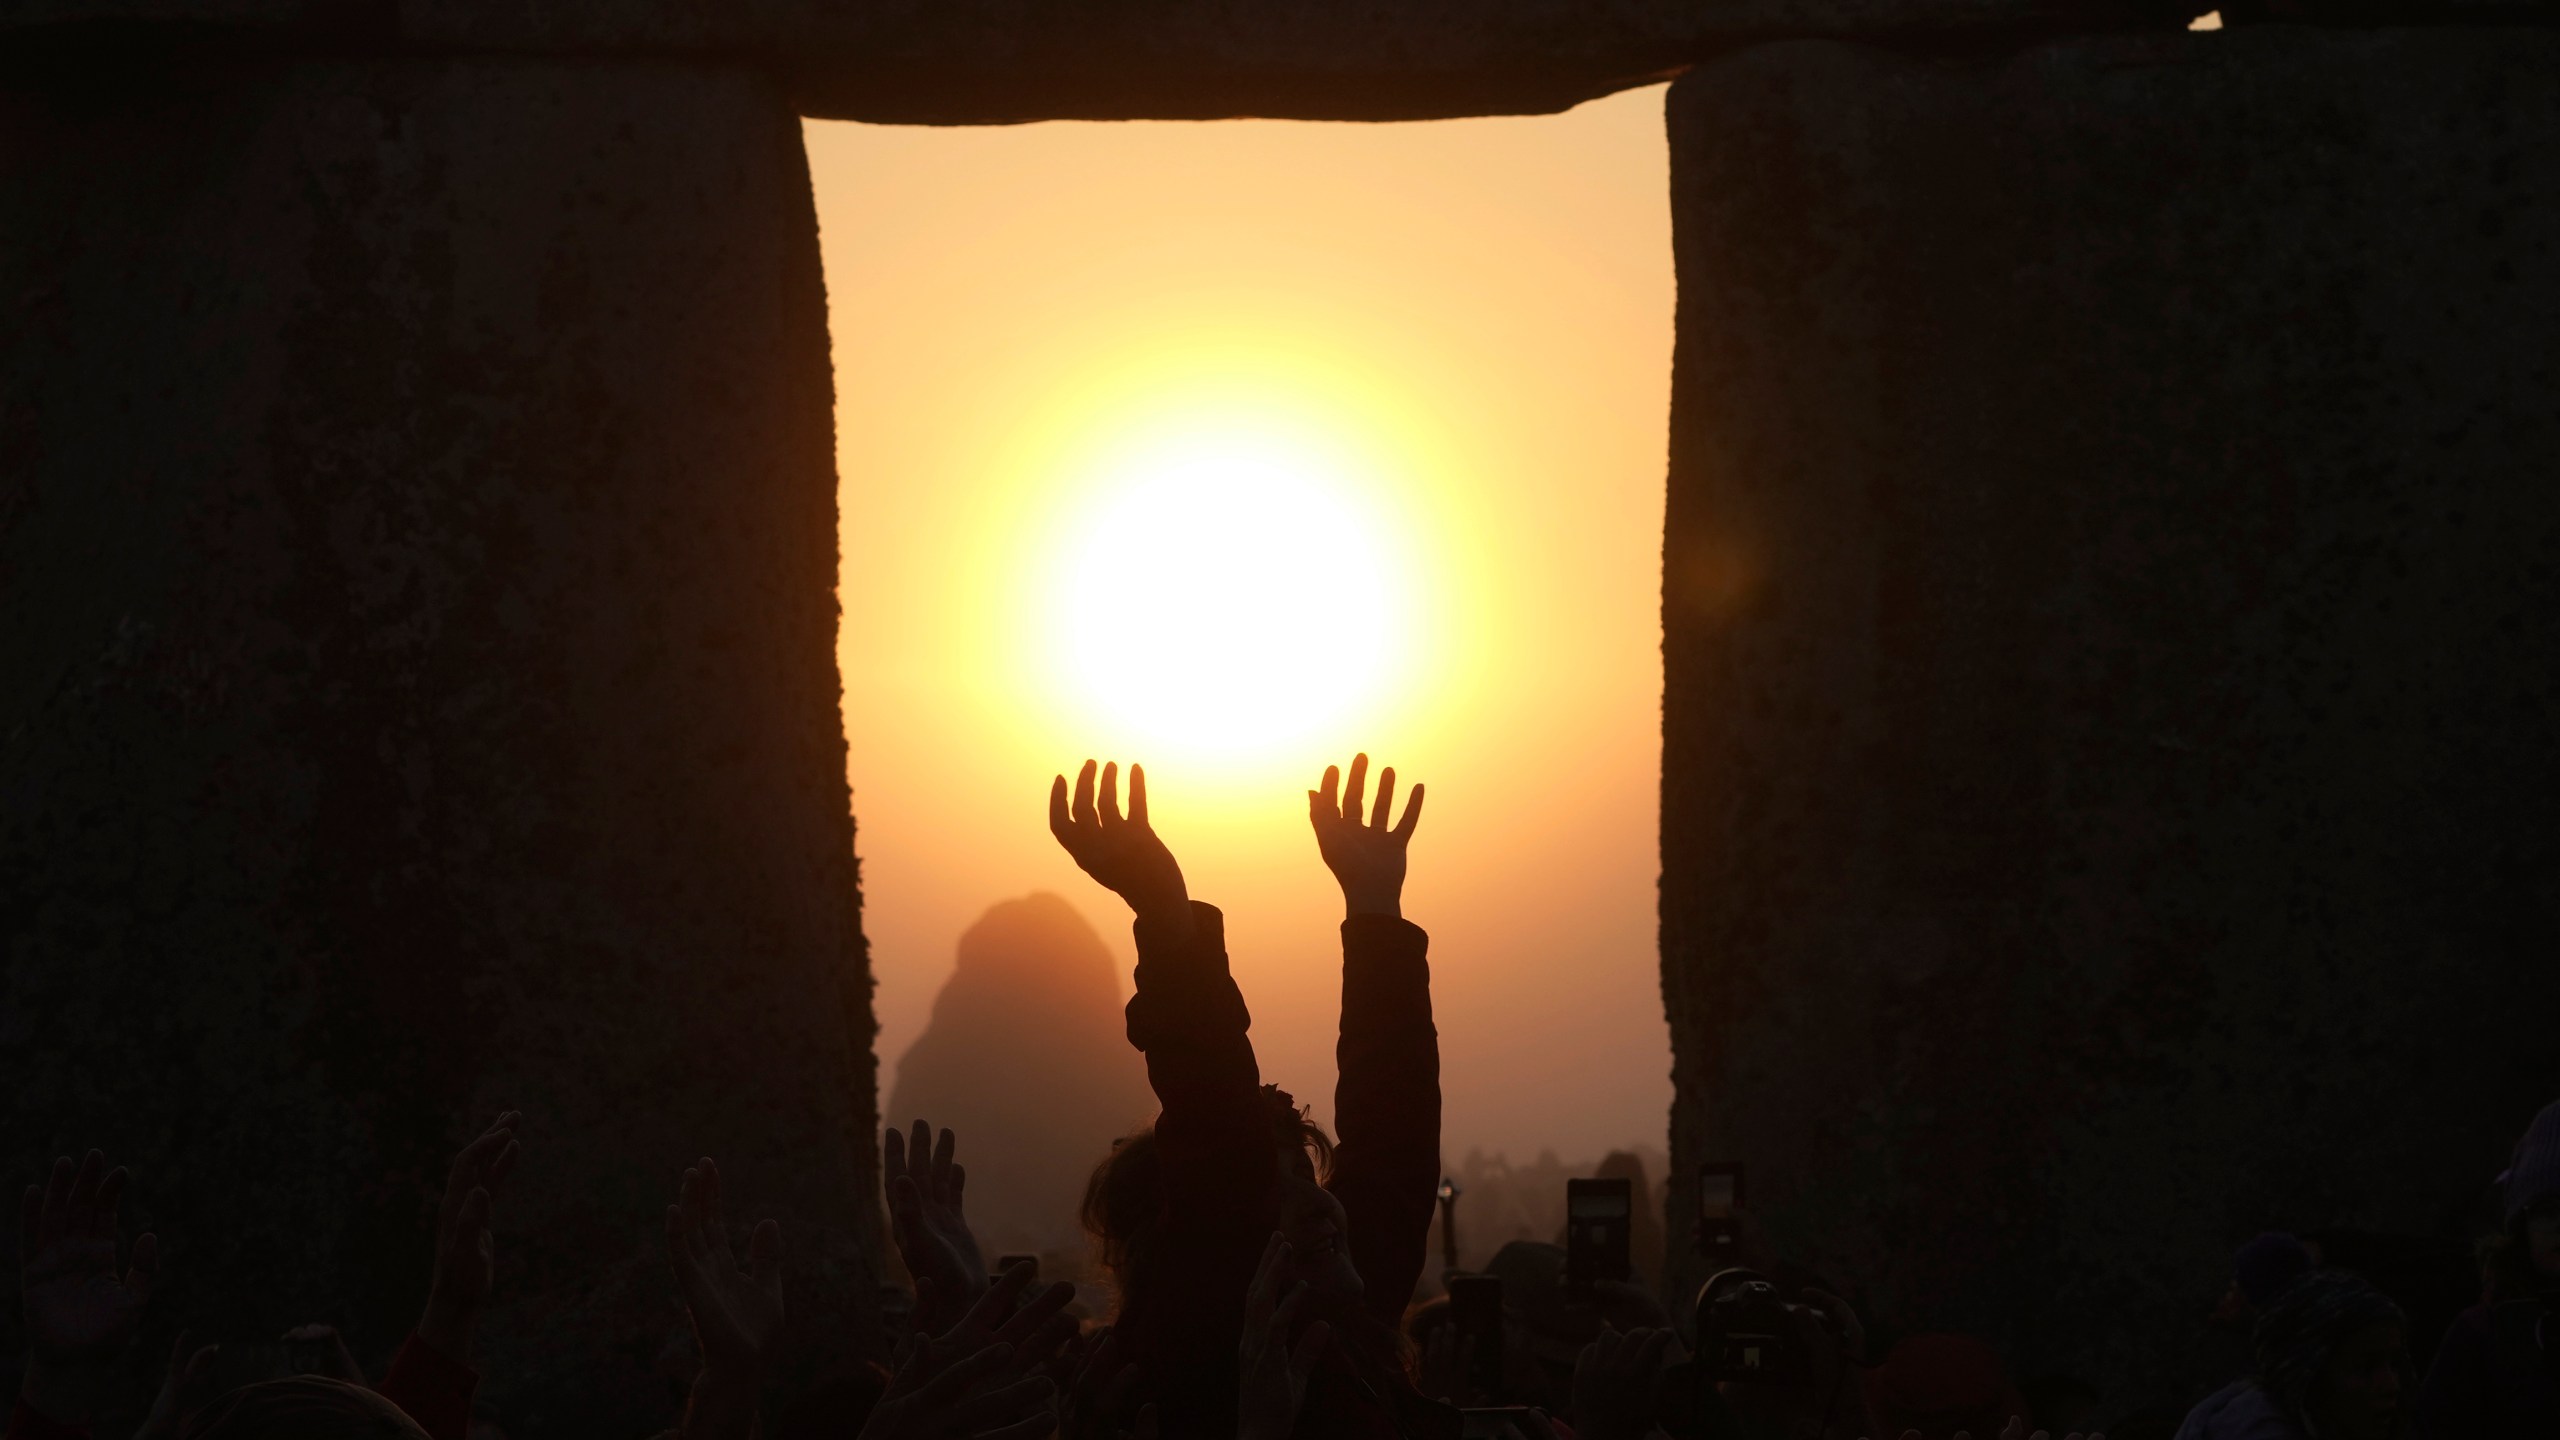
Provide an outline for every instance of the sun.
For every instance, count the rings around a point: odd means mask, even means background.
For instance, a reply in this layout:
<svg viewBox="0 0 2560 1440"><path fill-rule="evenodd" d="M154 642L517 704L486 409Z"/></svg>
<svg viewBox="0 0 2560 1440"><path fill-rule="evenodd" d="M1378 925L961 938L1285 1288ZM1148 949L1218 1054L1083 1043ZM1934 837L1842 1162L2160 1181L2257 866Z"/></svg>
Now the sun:
<svg viewBox="0 0 2560 1440"><path fill-rule="evenodd" d="M1385 505L1361 487L1342 457L1285 430L1227 419L1173 428L1115 454L1077 504L1055 578L1042 596L1057 682L1105 733L1151 755L1231 762L1325 740L1375 712L1390 692L1411 620L1407 581Z"/></svg>

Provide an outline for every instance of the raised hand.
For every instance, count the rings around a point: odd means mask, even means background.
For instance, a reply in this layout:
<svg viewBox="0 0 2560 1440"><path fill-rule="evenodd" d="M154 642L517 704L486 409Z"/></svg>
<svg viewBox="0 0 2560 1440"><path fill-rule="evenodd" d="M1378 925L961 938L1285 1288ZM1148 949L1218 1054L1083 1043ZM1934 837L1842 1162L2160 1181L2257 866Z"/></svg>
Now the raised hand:
<svg viewBox="0 0 2560 1440"><path fill-rule="evenodd" d="M982 1440L1047 1440L1056 1426L1050 1403L1055 1390L1046 1378L1003 1380L1012 1355L1010 1346L992 1343L948 1363L936 1363L929 1344L918 1343L909 1351L861 1431L857 1440L955 1440L959 1436Z"/></svg>
<svg viewBox="0 0 2560 1440"><path fill-rule="evenodd" d="M1308 791L1311 820L1321 855L1343 889L1347 914L1400 917L1400 895L1406 874L1408 845L1422 812L1426 787L1413 784L1402 819L1390 828L1395 772L1391 766L1382 772L1374 804L1365 822L1362 813L1368 758L1365 753L1354 756L1345 788L1339 768L1327 766L1320 789Z"/></svg>
<svg viewBox="0 0 2560 1440"><path fill-rule="evenodd" d="M132 1440L174 1440L187 1418L215 1396L213 1366L220 1348L217 1344L191 1349L189 1332L182 1330L173 1342L164 1381L142 1425L137 1430Z"/></svg>
<svg viewBox="0 0 2560 1440"><path fill-rule="evenodd" d="M1052 835L1088 875L1123 898L1138 915L1178 924L1188 919L1188 897L1180 866L1149 824L1146 784L1142 766L1131 766L1128 812L1124 818L1118 801L1116 761L1101 768L1099 804L1096 799L1096 762L1088 759L1079 772L1071 805L1066 777L1055 777L1050 797L1049 816Z"/></svg>
<svg viewBox="0 0 2560 1440"><path fill-rule="evenodd" d="M706 1156L684 1174L677 1203L668 1207L664 1226L668 1251L707 1371L751 1381L760 1379L768 1349L783 1328L784 1294L778 1222L768 1219L754 1226L743 1265L733 1247L722 1216L721 1183L715 1163Z"/></svg>
<svg viewBox="0 0 2560 1440"><path fill-rule="evenodd" d="M77 1165L67 1156L56 1160L46 1186L29 1186L23 1196L21 1236L22 1308L29 1353L22 1398L39 1413L66 1426L86 1423L100 1367L120 1355L134 1339L157 1272L157 1238L147 1232L133 1242L128 1269L118 1270L117 1211L129 1174L121 1167L108 1170L102 1153L92 1149Z"/></svg>
<svg viewBox="0 0 2560 1440"><path fill-rule="evenodd" d="M1583 1349L1575 1364L1571 1383L1572 1413L1579 1434L1587 1440L1639 1440L1653 1429L1659 1374L1674 1339L1671 1330L1635 1328L1622 1334L1612 1328L1604 1328L1599 1338Z"/></svg>
<svg viewBox="0 0 2560 1440"><path fill-rule="evenodd" d="M458 1154L450 1170L438 1212L435 1266L428 1303L416 1330L417 1336L455 1360L467 1360L477 1319L490 1294L494 1277L493 1240L490 1227L493 1194L513 1167L521 1151L514 1132L522 1117L520 1112L507 1111Z"/></svg>
<svg viewBox="0 0 2560 1440"><path fill-rule="evenodd" d="M986 1290L989 1280L982 1253L964 1215L965 1169L953 1160L957 1140L950 1129L942 1130L937 1141L925 1120L914 1121L912 1143L895 1127L885 1132L883 1173L890 1205L893 1239L911 1275L919 1281L917 1327L937 1336L957 1323Z"/></svg>
<svg viewBox="0 0 2560 1440"><path fill-rule="evenodd" d="M1283 1297L1280 1278L1287 1272L1291 1248L1283 1235L1274 1232L1247 1295L1239 1344L1238 1440L1285 1440L1294 1433L1309 1382L1330 1338L1330 1327L1323 1319L1308 1323L1293 1345L1290 1335L1310 1294L1303 1282L1292 1283Z"/></svg>
<svg viewBox="0 0 2560 1440"><path fill-rule="evenodd" d="M1115 1332L1107 1326L1085 1338L1078 1352L1072 1354L1071 1381L1062 1389L1057 1406L1057 1431L1062 1440L1120 1440L1115 1420L1125 1409L1141 1377L1141 1368L1128 1360ZM1153 1423L1142 1413L1141 1428Z"/></svg>

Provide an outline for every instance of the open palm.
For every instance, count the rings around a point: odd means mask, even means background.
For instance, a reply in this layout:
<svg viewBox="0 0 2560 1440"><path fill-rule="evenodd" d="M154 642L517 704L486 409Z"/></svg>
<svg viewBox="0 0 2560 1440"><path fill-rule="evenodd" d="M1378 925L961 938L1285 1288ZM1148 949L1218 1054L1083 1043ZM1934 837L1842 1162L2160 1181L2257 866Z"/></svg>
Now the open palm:
<svg viewBox="0 0 2560 1440"><path fill-rule="evenodd" d="M1116 762L1101 767L1098 804L1095 761L1087 760L1078 774L1071 805L1066 777L1056 776L1050 797L1049 820L1053 836L1087 874L1122 897L1139 915L1172 914L1187 906L1187 890L1178 862L1150 825L1144 768L1131 766L1128 811L1124 818L1119 805Z"/></svg>
<svg viewBox="0 0 2560 1440"><path fill-rule="evenodd" d="M1423 809L1425 786L1412 785L1402 820L1390 825L1396 771L1390 766L1381 773L1374 804L1365 820L1362 813L1368 758L1365 752L1355 756L1346 779L1338 768L1328 766L1320 789L1308 791L1310 814L1321 856L1343 889L1348 914L1400 916L1401 889L1406 877L1409 845Z"/></svg>
<svg viewBox="0 0 2560 1440"><path fill-rule="evenodd" d="M778 1222L768 1219L754 1227L743 1266L733 1248L722 1217L719 1173L714 1162L706 1156L685 1173L677 1204L667 1210L666 1237L670 1258L707 1367L726 1374L757 1375L785 1319Z"/></svg>
<svg viewBox="0 0 2560 1440"><path fill-rule="evenodd" d="M37 1356L54 1363L75 1364L114 1357L131 1341L148 1300L157 1265L156 1238L145 1233L133 1245L130 1268L119 1273L117 1262L117 1209L128 1175L121 1167L108 1171L102 1153L92 1150L76 1167L67 1156L57 1160L46 1187L28 1187L22 1208L22 1298L29 1345Z"/></svg>
<svg viewBox="0 0 2560 1440"><path fill-rule="evenodd" d="M955 1162L956 1138L950 1129L941 1130L938 1141L924 1119L914 1122L912 1141L894 1127L886 1132L883 1167L891 1208L893 1239L911 1275L928 1282L930 1314L920 1305L917 1323L930 1332L939 1333L973 1305L988 1286L988 1268L964 1212L965 1169Z"/></svg>

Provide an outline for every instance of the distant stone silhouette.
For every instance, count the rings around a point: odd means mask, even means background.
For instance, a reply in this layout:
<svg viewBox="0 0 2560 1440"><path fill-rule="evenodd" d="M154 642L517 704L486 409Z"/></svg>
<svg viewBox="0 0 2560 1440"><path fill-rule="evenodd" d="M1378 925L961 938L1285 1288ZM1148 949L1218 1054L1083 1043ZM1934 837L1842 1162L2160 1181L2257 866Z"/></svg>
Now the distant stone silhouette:
<svg viewBox="0 0 2560 1440"><path fill-rule="evenodd" d="M997 903L959 939L956 970L939 993L926 1029L900 1061L882 1122L901 1125L920 1117L958 1132L969 1215L990 1263L1001 1253L1077 1251L1083 1244L1076 1214L1085 1178L1113 1140L1152 1117L1156 1107L1140 1059L1123 1038L1121 979L1106 944L1067 902L1051 893Z"/></svg>

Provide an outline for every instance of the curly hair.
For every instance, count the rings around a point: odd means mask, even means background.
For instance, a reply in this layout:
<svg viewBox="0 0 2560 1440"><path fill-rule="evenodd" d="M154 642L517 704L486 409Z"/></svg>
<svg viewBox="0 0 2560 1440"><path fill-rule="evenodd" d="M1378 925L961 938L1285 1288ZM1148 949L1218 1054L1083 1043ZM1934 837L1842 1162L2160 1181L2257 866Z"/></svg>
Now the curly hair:
<svg viewBox="0 0 2560 1440"><path fill-rule="evenodd" d="M1121 1139L1092 1169L1080 1209L1081 1219L1125 1309L1132 1298L1153 1292L1153 1255L1166 1220L1162 1162L1153 1125ZM1334 1141L1287 1092L1274 1084L1262 1089L1276 1150L1297 1147L1309 1154L1320 1184L1331 1177Z"/></svg>

